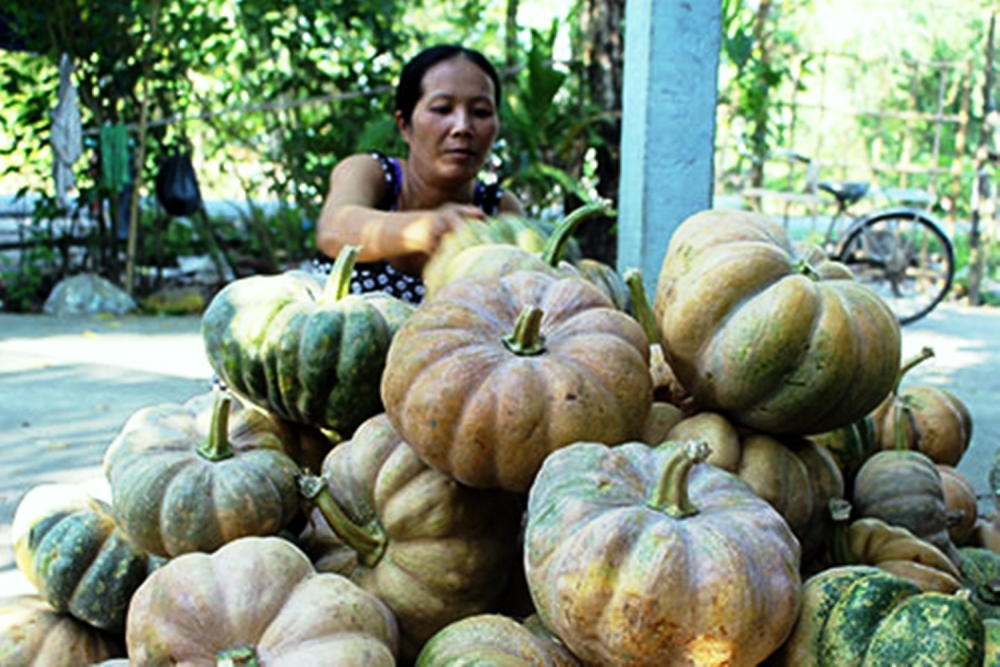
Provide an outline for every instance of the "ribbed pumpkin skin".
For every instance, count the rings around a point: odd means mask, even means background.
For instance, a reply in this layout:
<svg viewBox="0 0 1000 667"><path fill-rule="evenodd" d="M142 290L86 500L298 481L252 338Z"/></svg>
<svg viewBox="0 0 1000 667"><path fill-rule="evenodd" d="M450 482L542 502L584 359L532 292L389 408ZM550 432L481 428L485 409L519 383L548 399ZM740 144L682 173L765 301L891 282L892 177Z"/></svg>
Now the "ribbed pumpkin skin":
<svg viewBox="0 0 1000 667"><path fill-rule="evenodd" d="M924 454L913 451L881 451L869 458L856 475L852 505L857 516L878 518L890 524L902 526L917 536L935 545L958 566L960 562L958 552L948 533L948 513L940 474L934 463Z"/></svg>
<svg viewBox="0 0 1000 667"><path fill-rule="evenodd" d="M322 572L328 564L386 603L396 616L400 627L400 657L413 660L429 637L454 620L490 610L504 591L519 553L520 504L512 494L466 487L423 462L400 437L384 414L364 422L350 441L337 445L324 462L323 473L333 497L352 522L369 530L377 526L385 547L380 555L353 552L350 546L336 539L322 519L313 514L314 534L306 538L321 549L311 550L306 541L303 546Z"/></svg>
<svg viewBox="0 0 1000 667"><path fill-rule="evenodd" d="M525 492L547 453L582 439L613 444L639 439L652 403L652 385L649 370L649 343L639 323L614 307L594 286L579 278L557 278L537 272L521 271L496 279L459 280L448 284L439 294L423 304L400 329L390 348L381 390L388 416L403 438L426 462L469 486ZM537 354L517 354L506 346L503 338L513 333L520 314L527 306L541 309L540 332L545 350Z"/></svg>
<svg viewBox="0 0 1000 667"><path fill-rule="evenodd" d="M144 408L132 415L106 451L102 467L110 483L116 516L126 533L138 546L154 554L171 557L194 551L211 551L240 536L277 534L301 511L296 477L300 470L284 451L279 430L272 430L273 424L253 418L251 412L236 411L225 426L226 437L233 454L220 460L211 460L198 451L213 435L211 421L206 419L200 402L189 404L166 404ZM251 421L242 421L245 414Z"/></svg>
<svg viewBox="0 0 1000 667"><path fill-rule="evenodd" d="M395 331L413 310L412 306L394 297L380 293L341 296L324 295L324 285L315 275L302 271L291 271L278 275L246 277L230 283L212 298L202 318L202 335L209 364L234 393L288 420L335 430L347 438L362 421L383 411L378 390L388 348Z"/></svg>
<svg viewBox="0 0 1000 667"><path fill-rule="evenodd" d="M465 618L449 625L438 632L425 644L416 662L416 667L457 667L477 664L498 667L577 667L582 664L557 640L508 617L495 614L482 614Z"/></svg>
<svg viewBox="0 0 1000 667"><path fill-rule="evenodd" d="M15 560L20 570L56 611L69 613L76 618L102 630L118 632L124 629L126 611L133 593L160 562L134 545L118 527L107 505L96 499L67 495L67 502L40 508L36 507L35 496L58 495L66 485L42 485L32 489L19 504L13 530Z"/></svg>
<svg viewBox="0 0 1000 667"><path fill-rule="evenodd" d="M58 613L40 597L26 595L5 600L0 607L0 664L23 667L79 667L126 655L124 643L120 637L99 630L86 623L66 614Z"/></svg>
<svg viewBox="0 0 1000 667"><path fill-rule="evenodd" d="M776 437L738 428L718 413L702 412L683 419L666 433L665 440L689 440L703 438L711 444L713 450L707 461L739 477L749 484L756 494L768 502L788 523L800 543L803 561L811 561L827 542L832 526L828 506L831 498L843 498L844 484L842 475L834 460L826 450L806 438L794 436Z"/></svg>
<svg viewBox="0 0 1000 667"><path fill-rule="evenodd" d="M878 569L864 566L834 567L810 578L804 584L802 614L789 641L766 664L793 667L879 667L887 665L946 665L960 667L982 664L984 637L983 625L974 607L962 597L931 592L923 594L916 584Z"/></svg>
<svg viewBox="0 0 1000 667"><path fill-rule="evenodd" d="M155 666L181 664L251 664L238 661L224 662L239 650L244 660L251 651L259 664L271 667L328 667L350 665L393 666L398 637L395 619L383 603L340 575L315 572L307 557L288 541L273 537L249 537L230 542L212 554L187 553L165 564L139 588L129 610L126 634L128 653L133 664Z"/></svg>
<svg viewBox="0 0 1000 667"><path fill-rule="evenodd" d="M815 434L852 423L874 409L891 392L900 363L900 328L890 309L874 292L851 279L851 271L816 252L801 255L792 246L782 228L765 216L748 212L708 210L687 218L673 233L660 272L654 306L667 360L700 409L720 411L746 426L768 433Z"/></svg>
<svg viewBox="0 0 1000 667"><path fill-rule="evenodd" d="M687 665L757 665L781 645L799 615L799 544L780 515L738 478L710 464L694 464L686 488L697 513L679 519L653 504L664 472L679 445L672 443L656 448L634 442L612 447L591 443L576 443L548 456L530 491L525 537L526 576L541 619L583 663L638 666Z"/></svg>
<svg viewBox="0 0 1000 667"><path fill-rule="evenodd" d="M874 425L874 418L870 415L866 415L857 421L839 428L810 436L811 440L825 448L833 457L842 473L845 485L845 493L850 496L853 486L853 480L863 463L876 451Z"/></svg>

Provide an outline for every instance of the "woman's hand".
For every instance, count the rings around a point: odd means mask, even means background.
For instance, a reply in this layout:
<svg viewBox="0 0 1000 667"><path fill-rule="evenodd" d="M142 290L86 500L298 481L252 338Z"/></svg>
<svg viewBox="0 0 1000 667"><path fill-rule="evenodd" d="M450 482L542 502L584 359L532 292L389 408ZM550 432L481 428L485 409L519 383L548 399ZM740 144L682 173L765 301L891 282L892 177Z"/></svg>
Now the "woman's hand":
<svg viewBox="0 0 1000 667"><path fill-rule="evenodd" d="M450 232L470 222L481 221L486 217L482 210L475 206L467 204L448 203L436 209L420 213L403 231L404 244L413 252L420 253L429 258L436 252L443 237Z"/></svg>

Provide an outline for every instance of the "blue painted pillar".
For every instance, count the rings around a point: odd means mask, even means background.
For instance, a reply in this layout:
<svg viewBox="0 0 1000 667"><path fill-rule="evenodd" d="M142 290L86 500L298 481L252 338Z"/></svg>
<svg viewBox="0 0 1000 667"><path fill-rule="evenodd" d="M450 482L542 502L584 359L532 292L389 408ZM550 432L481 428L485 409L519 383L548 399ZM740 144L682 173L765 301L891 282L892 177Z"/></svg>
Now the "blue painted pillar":
<svg viewBox="0 0 1000 667"><path fill-rule="evenodd" d="M693 213L711 207L718 69L721 34L721 0L628 0L625 6L625 43L618 232L618 269L641 268L649 298L653 300L656 282L671 234L679 223Z"/></svg>

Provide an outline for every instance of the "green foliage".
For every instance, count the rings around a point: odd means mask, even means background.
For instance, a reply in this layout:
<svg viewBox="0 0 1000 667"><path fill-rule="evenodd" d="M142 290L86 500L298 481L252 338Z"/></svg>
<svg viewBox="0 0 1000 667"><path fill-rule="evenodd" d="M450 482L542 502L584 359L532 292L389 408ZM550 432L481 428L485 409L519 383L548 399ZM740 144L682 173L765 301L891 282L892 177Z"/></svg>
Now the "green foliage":
<svg viewBox="0 0 1000 667"><path fill-rule="evenodd" d="M552 62L553 49L559 26L554 22L548 32L532 31L526 64L512 84L507 86L501 121L503 139L500 147L501 165L500 171L503 185L518 193L533 214L556 207L560 208L564 198L571 194L584 201L592 198L583 183L586 151L600 142L595 126L602 119L603 111L585 102L567 86L573 79Z"/></svg>

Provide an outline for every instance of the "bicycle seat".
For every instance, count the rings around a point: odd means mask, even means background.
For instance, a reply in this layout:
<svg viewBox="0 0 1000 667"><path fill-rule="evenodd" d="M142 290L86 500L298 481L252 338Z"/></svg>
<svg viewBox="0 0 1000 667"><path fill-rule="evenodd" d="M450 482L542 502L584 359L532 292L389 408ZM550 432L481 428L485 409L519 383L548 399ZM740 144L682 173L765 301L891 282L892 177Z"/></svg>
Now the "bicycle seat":
<svg viewBox="0 0 1000 667"><path fill-rule="evenodd" d="M865 196L869 189L869 183L863 182L821 182L816 185L821 190L827 192L835 197L842 207L847 207L855 203Z"/></svg>

